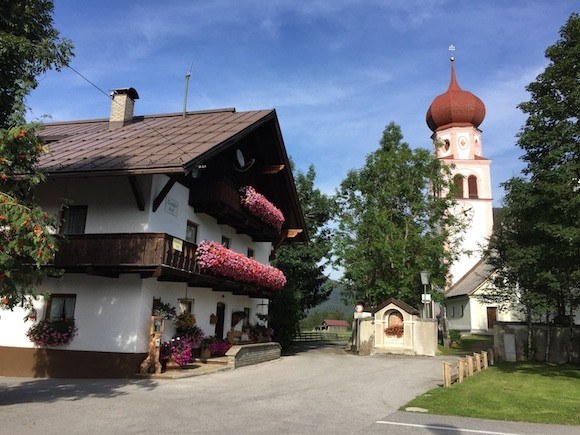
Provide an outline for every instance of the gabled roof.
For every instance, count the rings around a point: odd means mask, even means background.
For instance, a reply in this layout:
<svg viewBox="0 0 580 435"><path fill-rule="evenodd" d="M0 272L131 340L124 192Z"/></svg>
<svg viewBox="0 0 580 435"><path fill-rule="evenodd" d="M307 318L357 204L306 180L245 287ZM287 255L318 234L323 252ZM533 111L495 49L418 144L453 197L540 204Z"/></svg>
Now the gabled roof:
<svg viewBox="0 0 580 435"><path fill-rule="evenodd" d="M445 296L448 298L462 296L469 296L475 293L490 277L492 273L492 267L482 259L471 268L462 278L449 289Z"/></svg>
<svg viewBox="0 0 580 435"><path fill-rule="evenodd" d="M410 314L417 315L421 314L420 313L417 309L404 302L394 298L389 298L388 300L381 304L375 309L373 310L373 314L377 313L379 311L384 308L391 303L402 309L404 311Z"/></svg>
<svg viewBox="0 0 580 435"><path fill-rule="evenodd" d="M140 116L134 117L131 123L118 129L109 130L109 119L47 123L40 135L49 145L50 152L42 156L39 162L39 168L53 175L82 172L86 175L100 175L104 173L181 173L188 164L213 149L249 132L270 119L275 118L275 110L237 112L232 108L212 111L189 112L185 118L182 113Z"/></svg>
<svg viewBox="0 0 580 435"><path fill-rule="evenodd" d="M350 323L345 320L339 320L325 319L324 322L327 326L343 326L348 327Z"/></svg>
<svg viewBox="0 0 580 435"><path fill-rule="evenodd" d="M287 230L298 234L293 241L308 241L307 231L275 109L239 112L231 108L181 113L134 116L121 126L113 128L108 119L46 123L39 136L49 145L49 152L41 157L37 168L52 178L107 176L151 174L163 174L173 177L183 184L190 186L197 180L220 176L235 179L242 185L253 185L285 213ZM238 152L249 163L246 169L233 166Z"/></svg>

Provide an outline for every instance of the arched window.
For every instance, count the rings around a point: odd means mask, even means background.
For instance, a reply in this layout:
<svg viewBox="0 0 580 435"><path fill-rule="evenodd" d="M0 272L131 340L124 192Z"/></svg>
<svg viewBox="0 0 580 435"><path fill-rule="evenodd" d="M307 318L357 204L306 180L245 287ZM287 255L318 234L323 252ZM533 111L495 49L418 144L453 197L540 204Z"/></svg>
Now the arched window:
<svg viewBox="0 0 580 435"><path fill-rule="evenodd" d="M458 174L453 177L453 183L455 187L455 193L456 197L461 198L463 198L463 194L464 190L463 185L463 176L460 174Z"/></svg>
<svg viewBox="0 0 580 435"><path fill-rule="evenodd" d="M469 198L478 198L477 181L477 180L476 176L472 175L468 177L468 188Z"/></svg>

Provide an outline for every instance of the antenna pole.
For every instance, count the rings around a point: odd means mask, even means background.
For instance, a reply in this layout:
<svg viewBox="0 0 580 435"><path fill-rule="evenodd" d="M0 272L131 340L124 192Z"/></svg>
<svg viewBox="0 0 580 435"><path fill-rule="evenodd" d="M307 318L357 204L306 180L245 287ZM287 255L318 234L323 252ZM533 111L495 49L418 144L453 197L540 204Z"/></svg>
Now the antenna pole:
<svg viewBox="0 0 580 435"><path fill-rule="evenodd" d="M193 61L190 66L190 68L188 72L185 76L185 89L184 94L183 113L183 117L186 117L187 109L188 92L189 84L193 63Z"/></svg>

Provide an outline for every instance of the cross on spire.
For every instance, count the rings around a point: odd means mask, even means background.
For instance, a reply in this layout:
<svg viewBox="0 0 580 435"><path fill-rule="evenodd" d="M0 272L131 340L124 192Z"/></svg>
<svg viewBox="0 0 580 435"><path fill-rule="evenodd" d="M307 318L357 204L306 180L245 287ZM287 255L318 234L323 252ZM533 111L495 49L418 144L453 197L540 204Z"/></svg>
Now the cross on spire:
<svg viewBox="0 0 580 435"><path fill-rule="evenodd" d="M454 52L456 49L455 45L454 44L450 44L452 45L449 45L448 49L451 53L450 61L454 61Z"/></svg>

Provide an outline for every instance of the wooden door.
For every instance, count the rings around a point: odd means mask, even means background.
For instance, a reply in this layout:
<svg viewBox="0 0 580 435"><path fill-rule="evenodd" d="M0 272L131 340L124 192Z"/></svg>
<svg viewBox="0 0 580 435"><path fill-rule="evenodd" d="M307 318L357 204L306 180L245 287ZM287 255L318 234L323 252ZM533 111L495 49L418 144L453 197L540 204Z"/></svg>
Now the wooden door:
<svg viewBox="0 0 580 435"><path fill-rule="evenodd" d="M224 328L225 308L225 304L221 302L218 302L217 305L216 310L216 314L217 320L215 328L215 334L217 338L222 339L223 338Z"/></svg>
<svg viewBox="0 0 580 435"><path fill-rule="evenodd" d="M494 324L496 323L497 317L497 307L487 307L487 322L488 330L493 329Z"/></svg>

